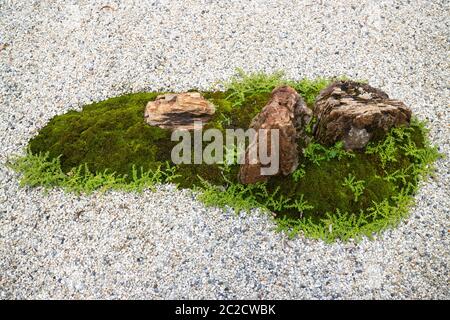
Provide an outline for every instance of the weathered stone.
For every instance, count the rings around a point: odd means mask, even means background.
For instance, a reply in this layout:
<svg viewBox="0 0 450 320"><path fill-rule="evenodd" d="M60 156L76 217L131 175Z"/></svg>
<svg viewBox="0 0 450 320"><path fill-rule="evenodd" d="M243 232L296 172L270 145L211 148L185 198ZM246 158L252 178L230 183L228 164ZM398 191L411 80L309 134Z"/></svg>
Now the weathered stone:
<svg viewBox="0 0 450 320"><path fill-rule="evenodd" d="M314 128L314 136L317 141L326 145L331 145L338 141L343 141L345 149L350 150L361 149L373 138L387 133L393 127L397 127L403 125L409 125L411 117L411 110L402 102L398 100L390 99L386 93L367 84L350 81L338 81L329 86L320 93L316 100L314 110L314 114L317 118L317 122Z"/></svg>
<svg viewBox="0 0 450 320"><path fill-rule="evenodd" d="M261 174L262 165L258 155L256 162L252 164L250 161L251 148L259 149L258 142L259 134L258 129L264 129L268 130L275 129L279 129L279 169L275 174L281 173L287 175L293 172L298 165L298 157L296 137L295 111L297 106L299 114L303 111L300 109L304 103L299 94L292 88L288 86L284 86L275 89L272 93L270 100L262 110L252 121L250 125L256 132L256 136L247 149L245 153L245 163L241 165L240 171L238 177L241 182L246 184L266 181L269 176ZM267 147L269 158L271 155L270 151L272 143L270 133L267 136L268 147Z"/></svg>
<svg viewBox="0 0 450 320"><path fill-rule="evenodd" d="M300 147L305 147L310 143L311 137L307 134L306 130L311 121L313 117L313 113L311 109L307 107L307 105L301 97L300 98L294 109L294 120L295 118L294 124L296 128L296 137L297 141L300 145Z"/></svg>
<svg viewBox="0 0 450 320"><path fill-rule="evenodd" d="M157 126L161 128L175 130L190 130L194 129L194 121L201 121L203 124L210 120L215 111L214 105L202 97L200 93L196 92L187 92L189 93L167 94L158 96L155 101L148 102L145 111L145 118L147 123L153 126Z"/></svg>

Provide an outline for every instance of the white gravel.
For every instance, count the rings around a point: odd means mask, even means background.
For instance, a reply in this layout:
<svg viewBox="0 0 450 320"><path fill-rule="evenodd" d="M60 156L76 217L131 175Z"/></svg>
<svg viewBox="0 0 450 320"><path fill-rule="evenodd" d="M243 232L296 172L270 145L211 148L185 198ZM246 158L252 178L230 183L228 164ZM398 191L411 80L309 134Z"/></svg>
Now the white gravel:
<svg viewBox="0 0 450 320"><path fill-rule="evenodd" d="M30 1L0 0L0 299L73 298L342 298L449 299L450 166L448 158L439 161L437 175L422 186L411 216L397 228L385 232L374 241L330 245L301 237L291 241L273 231L275 225L268 217L256 213L244 216L205 207L194 199L190 191L176 191L167 185L155 193L147 192L141 195L111 192L104 195L80 197L54 190L46 194L41 189L19 188L17 175L4 166L7 157L21 152L28 141L53 116L95 101L129 92L163 89L177 91L192 88L208 88L216 81L229 78L236 68L267 71L284 70L290 78L343 75L368 80L394 97L404 100L420 117L430 121L432 139L446 155L450 156L449 63L449 1L336 1L280 1L212 1Z"/></svg>

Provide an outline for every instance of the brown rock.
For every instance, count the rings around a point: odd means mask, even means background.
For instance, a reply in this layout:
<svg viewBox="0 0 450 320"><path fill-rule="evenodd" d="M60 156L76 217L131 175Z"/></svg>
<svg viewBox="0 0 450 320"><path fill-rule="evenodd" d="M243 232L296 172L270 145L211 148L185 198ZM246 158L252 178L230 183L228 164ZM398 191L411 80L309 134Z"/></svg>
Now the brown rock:
<svg viewBox="0 0 450 320"><path fill-rule="evenodd" d="M300 97L299 101L296 106L294 112L294 116L295 122L294 122L296 129L296 135L297 141L301 147L305 147L310 143L311 137L307 134L306 129L313 117L313 113L311 109L307 107L303 99Z"/></svg>
<svg viewBox="0 0 450 320"><path fill-rule="evenodd" d="M298 165L298 156L296 138L295 112L297 107L299 115L303 110L304 102L298 93L292 88L288 86L284 86L275 89L272 93L271 98L264 108L251 122L250 127L256 130L256 136L254 140L247 149L245 153L245 163L241 165L240 171L238 177L241 182L246 184L267 181L268 175L262 175L261 171L262 165L258 156L255 164L250 164L250 148L258 148L258 129L279 129L279 170L276 174L281 173L287 175L293 172ZM271 142L270 135L269 133L267 138L268 144L268 149L270 152Z"/></svg>
<svg viewBox="0 0 450 320"><path fill-rule="evenodd" d="M194 127L194 121L200 121L204 123L210 120L215 111L214 105L202 97L200 93L196 92L187 92L189 93L171 94L167 94L158 96L155 101L148 102L145 111L145 118L147 123L153 126L157 126L161 128L175 130L192 130Z"/></svg>
<svg viewBox="0 0 450 320"><path fill-rule="evenodd" d="M404 125L409 125L411 117L411 110L402 102L398 100L390 99L386 93L367 84L359 83L351 81L339 81L332 84L322 91L316 100L314 110L314 114L317 118L317 122L314 129L314 136L317 141L326 145L331 145L338 141L343 141L346 150L362 149L373 137L386 133L393 127Z"/></svg>

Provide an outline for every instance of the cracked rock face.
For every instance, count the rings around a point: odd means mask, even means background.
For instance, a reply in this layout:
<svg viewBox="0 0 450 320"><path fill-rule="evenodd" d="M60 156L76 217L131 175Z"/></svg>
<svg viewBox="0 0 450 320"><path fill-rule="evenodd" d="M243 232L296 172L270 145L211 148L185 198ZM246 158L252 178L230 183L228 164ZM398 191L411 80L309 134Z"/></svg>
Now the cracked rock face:
<svg viewBox="0 0 450 320"><path fill-rule="evenodd" d="M314 128L314 136L317 141L326 145L331 145L338 141L343 141L345 149L350 150L361 149L374 137L388 132L392 127L396 127L404 125L409 125L411 117L411 110L402 102L398 100L390 99L386 93L367 84L350 81L339 81L332 84L322 91L316 100L314 110L314 114L317 118L317 122Z"/></svg>
<svg viewBox="0 0 450 320"><path fill-rule="evenodd" d="M240 171L238 177L241 182L246 184L266 181L269 176L261 173L262 165L258 154L255 164L250 162L250 150L253 148L260 150L258 143L259 138L258 129L279 129L279 166L278 171L270 175L280 174L287 175L293 172L298 167L298 156L296 138L296 127L295 114L302 114L304 104L303 100L297 92L292 88L288 86L282 86L273 90L270 100L258 115L251 121L250 128L256 129L256 136L247 149L245 153L245 163L241 165ZM270 152L272 143L270 133L267 137L269 156Z"/></svg>
<svg viewBox="0 0 450 320"><path fill-rule="evenodd" d="M171 94L166 94L158 96L155 101L148 102L145 111L145 118L147 123L153 126L157 126L161 128L175 130L194 130L194 121L199 121L203 124L210 120L215 111L214 105L202 97L200 93L196 92L187 92L189 93Z"/></svg>

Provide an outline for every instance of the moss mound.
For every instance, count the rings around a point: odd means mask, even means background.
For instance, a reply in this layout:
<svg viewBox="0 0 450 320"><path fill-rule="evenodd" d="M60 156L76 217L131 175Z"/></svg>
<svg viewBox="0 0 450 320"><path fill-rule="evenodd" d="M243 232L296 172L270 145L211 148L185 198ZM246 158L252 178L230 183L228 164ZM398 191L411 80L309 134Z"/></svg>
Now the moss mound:
<svg viewBox="0 0 450 320"><path fill-rule="evenodd" d="M170 161L170 153L176 142L170 141L170 131L147 125L143 120L144 109L147 102L156 98L159 92L130 94L85 106L81 112L73 111L54 117L29 144L28 155L12 160L12 166L23 174L21 183L33 186L39 185L48 187L61 186L68 190L82 192L112 188L128 190L141 190L163 182L173 182L182 187L193 188L200 191L199 199L208 205L233 207L237 211L260 207L276 213L278 229L294 235L300 231L309 236L326 240L357 238L364 234L369 236L389 226L395 225L407 212L420 178L430 171L430 164L439 156L435 148L430 146L424 124L414 119L410 127L393 129L386 137L370 143L363 152L345 152L341 142L330 148L313 142L299 154L301 166L289 177L278 176L271 178L268 183L245 186L236 181L238 165L173 165ZM304 80L295 82L285 80L281 74L268 75L260 74L248 75L241 73L226 85L226 90L222 92L202 92L204 96L216 105L216 113L208 126L224 130L228 128L247 128L251 120L264 106L273 88L282 84L290 84L302 95L310 107L321 89L330 83L331 79Z"/></svg>
<svg viewBox="0 0 450 320"><path fill-rule="evenodd" d="M164 130L146 125L143 121L143 109L148 101L156 98L157 93L140 93L113 98L99 103L95 103L84 107L82 112L71 111L63 115L54 117L29 144L30 151L35 154L41 152L49 152L49 157L54 158L60 156L61 166L64 172L68 172L74 167L85 164L94 172L108 169L119 174L125 174L130 172L133 164L138 167L142 167L147 170L155 167L159 161L167 161L167 151L170 157L170 147L166 141L170 141L170 134Z"/></svg>

